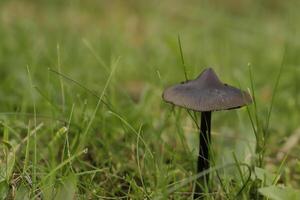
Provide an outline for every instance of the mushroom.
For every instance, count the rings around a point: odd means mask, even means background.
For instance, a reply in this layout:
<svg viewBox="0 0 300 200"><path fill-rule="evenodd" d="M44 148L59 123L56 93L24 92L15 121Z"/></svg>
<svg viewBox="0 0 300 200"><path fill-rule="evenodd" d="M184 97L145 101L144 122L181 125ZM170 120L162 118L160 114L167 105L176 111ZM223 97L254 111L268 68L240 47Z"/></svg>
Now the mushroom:
<svg viewBox="0 0 300 200"><path fill-rule="evenodd" d="M197 174L210 168L210 153L209 148L211 141L211 112L216 111L234 109L250 104L252 99L248 92L243 91L239 89L226 84L222 83L212 68L207 68L194 80L187 81L180 84L177 84L166 89L163 93L163 98L166 102L201 113L201 123L199 139L199 150L197 166ZM200 184L206 184L208 181L209 175L207 174L198 180L195 189L194 198L198 198L202 190Z"/></svg>

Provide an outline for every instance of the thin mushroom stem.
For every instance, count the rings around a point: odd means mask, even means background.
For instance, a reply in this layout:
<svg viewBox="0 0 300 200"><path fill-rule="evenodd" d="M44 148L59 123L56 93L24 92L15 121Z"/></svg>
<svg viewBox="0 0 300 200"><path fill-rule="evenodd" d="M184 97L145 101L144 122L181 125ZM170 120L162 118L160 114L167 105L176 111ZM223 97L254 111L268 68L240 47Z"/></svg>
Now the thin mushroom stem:
<svg viewBox="0 0 300 200"><path fill-rule="evenodd" d="M209 169L210 165L210 161L209 150L211 138L211 113L210 111L208 112L202 112L201 115L201 123L199 139L199 150L197 166L197 173L200 173L205 170ZM208 183L209 178L209 174L207 174L197 179L194 194L194 199L196 199L200 197L203 192L203 188L204 188L206 183Z"/></svg>

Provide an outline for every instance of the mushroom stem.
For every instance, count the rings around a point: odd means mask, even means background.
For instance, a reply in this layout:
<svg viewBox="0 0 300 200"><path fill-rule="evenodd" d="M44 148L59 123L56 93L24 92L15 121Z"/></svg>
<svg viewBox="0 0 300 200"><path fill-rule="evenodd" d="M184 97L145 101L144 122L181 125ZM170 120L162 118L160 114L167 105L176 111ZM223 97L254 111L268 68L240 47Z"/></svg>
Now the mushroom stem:
<svg viewBox="0 0 300 200"><path fill-rule="evenodd" d="M199 144L199 150L197 166L197 173L201 173L203 171L209 169L210 165L209 158L210 158L209 154L209 150L211 138L211 113L210 111L208 112L202 112L201 115L201 123L199 139L200 139ZM207 174L197 179L194 195L194 199L199 198L201 193L204 191L202 189L209 179L209 174Z"/></svg>

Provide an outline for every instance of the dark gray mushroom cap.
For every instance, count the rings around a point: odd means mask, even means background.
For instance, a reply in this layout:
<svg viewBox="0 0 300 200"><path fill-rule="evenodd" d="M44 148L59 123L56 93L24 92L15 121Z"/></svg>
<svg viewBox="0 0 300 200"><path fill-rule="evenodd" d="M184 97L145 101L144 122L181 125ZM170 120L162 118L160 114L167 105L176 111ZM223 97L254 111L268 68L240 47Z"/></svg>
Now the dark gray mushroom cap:
<svg viewBox="0 0 300 200"><path fill-rule="evenodd" d="M241 107L251 103L252 99L248 92L243 91L239 89L223 83L218 78L213 69L209 68L203 71L195 80L188 81L184 83L175 85L168 88L164 91L163 95L163 99L167 102L179 106L193 110L202 112L205 111L214 111L232 109Z"/></svg>

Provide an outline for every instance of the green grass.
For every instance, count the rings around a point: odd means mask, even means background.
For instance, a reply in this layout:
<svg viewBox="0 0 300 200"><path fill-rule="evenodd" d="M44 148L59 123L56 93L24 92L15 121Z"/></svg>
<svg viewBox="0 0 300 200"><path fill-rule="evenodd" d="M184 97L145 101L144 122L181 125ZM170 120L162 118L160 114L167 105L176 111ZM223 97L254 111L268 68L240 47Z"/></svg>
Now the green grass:
<svg viewBox="0 0 300 200"><path fill-rule="evenodd" d="M177 0L155 1L90 1L68 0L64 1L28 0L1 0L0 5L0 133L1 140L0 167L0 199L178 199L188 199L192 197L198 147L198 134L197 127L192 118L193 114L162 102L161 93L168 85L194 78L206 67L213 67L224 82L250 90L256 102L247 108L213 113L212 144L214 166L211 170L213 189L207 194L207 199L266 199L299 198L300 177L299 142L287 149L283 148L290 137L298 135L300 102L299 97L300 71L299 4L296 0L282 2L270 0L261 1L231 0L226 3L222 1L194 1L186 2Z"/></svg>

